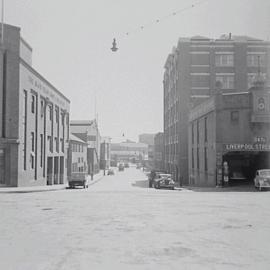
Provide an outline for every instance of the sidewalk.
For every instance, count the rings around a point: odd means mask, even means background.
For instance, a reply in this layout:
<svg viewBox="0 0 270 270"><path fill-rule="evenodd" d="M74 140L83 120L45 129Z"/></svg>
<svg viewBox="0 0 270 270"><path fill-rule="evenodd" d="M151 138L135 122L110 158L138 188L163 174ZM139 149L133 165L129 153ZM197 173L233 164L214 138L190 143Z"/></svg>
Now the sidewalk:
<svg viewBox="0 0 270 270"><path fill-rule="evenodd" d="M68 184L64 184L60 185L37 186L25 187L3 187L5 186L0 187L0 194L3 193L26 193L39 192L56 191L63 190L68 188ZM90 186L100 181L103 177L103 170L101 170L98 174L94 175L93 179L92 181L90 176L88 176L88 185Z"/></svg>

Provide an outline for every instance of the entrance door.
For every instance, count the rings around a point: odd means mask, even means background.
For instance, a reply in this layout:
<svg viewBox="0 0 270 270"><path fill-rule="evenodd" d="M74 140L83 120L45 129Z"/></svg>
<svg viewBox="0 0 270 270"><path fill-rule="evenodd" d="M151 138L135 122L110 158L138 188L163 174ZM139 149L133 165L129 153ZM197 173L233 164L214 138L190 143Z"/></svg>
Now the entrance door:
<svg viewBox="0 0 270 270"><path fill-rule="evenodd" d="M64 157L60 157L60 184L63 184L64 182Z"/></svg>
<svg viewBox="0 0 270 270"><path fill-rule="evenodd" d="M6 184L5 181L5 154L4 149L0 149L0 185L2 185Z"/></svg>
<svg viewBox="0 0 270 270"><path fill-rule="evenodd" d="M53 183L53 159L52 157L48 157L47 160L47 185L52 185Z"/></svg>

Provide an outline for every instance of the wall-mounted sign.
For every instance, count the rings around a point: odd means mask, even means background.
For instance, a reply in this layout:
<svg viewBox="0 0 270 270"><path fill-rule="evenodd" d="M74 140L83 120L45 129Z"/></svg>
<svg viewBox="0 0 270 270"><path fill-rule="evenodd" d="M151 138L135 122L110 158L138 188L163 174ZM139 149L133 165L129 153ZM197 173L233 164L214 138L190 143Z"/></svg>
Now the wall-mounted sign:
<svg viewBox="0 0 270 270"><path fill-rule="evenodd" d="M254 143L266 143L267 140L266 137L254 137Z"/></svg>
<svg viewBox="0 0 270 270"><path fill-rule="evenodd" d="M270 144L257 143L251 144L243 144L235 143L233 144L224 144L224 150L227 151L270 151Z"/></svg>

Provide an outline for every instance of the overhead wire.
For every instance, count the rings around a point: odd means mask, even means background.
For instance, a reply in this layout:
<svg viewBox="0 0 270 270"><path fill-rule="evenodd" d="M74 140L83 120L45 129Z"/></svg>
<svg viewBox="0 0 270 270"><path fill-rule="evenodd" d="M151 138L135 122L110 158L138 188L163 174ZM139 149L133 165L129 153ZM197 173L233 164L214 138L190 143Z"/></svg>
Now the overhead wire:
<svg viewBox="0 0 270 270"><path fill-rule="evenodd" d="M192 4L183 8L179 9L169 13L170 14L164 15L164 16L148 22L139 26L134 29L121 34L121 35L118 36L117 39L122 39L123 37L127 37L137 32L142 31L151 26L155 24L157 24L176 16L188 10L203 4L207 2L209 2L209 0L201 0L203 1L199 1Z"/></svg>

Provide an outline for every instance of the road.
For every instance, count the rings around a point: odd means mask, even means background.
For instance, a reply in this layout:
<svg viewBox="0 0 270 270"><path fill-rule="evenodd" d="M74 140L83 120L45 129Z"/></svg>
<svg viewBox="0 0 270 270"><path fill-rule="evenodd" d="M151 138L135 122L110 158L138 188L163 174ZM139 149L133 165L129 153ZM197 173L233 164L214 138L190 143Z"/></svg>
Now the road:
<svg viewBox="0 0 270 270"><path fill-rule="evenodd" d="M87 190L82 189L20 194L0 194L0 269L11 270L76 270L123 269L127 270L170 269L269 269L270 261L270 192L202 192L161 190L149 189L143 172L130 167L123 172L116 172L116 176L106 176Z"/></svg>

